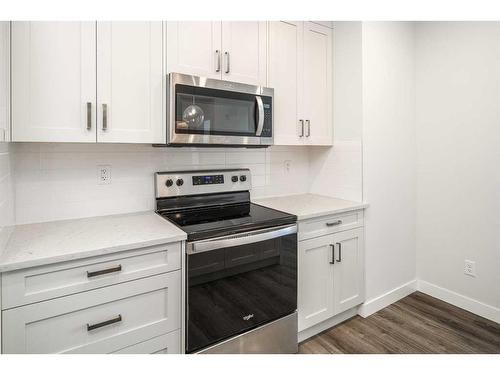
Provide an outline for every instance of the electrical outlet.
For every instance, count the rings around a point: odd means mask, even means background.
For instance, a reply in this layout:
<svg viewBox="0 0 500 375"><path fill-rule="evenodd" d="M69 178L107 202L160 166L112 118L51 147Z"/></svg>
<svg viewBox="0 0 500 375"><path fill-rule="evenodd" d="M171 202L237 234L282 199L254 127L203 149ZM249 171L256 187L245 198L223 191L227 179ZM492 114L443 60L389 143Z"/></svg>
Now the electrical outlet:
<svg viewBox="0 0 500 375"><path fill-rule="evenodd" d="M465 274L469 276L476 277L475 262L476 261L466 260L465 259L464 274Z"/></svg>
<svg viewBox="0 0 500 375"><path fill-rule="evenodd" d="M98 165L98 183L101 184L110 184L111 182L111 166L109 165Z"/></svg>
<svg viewBox="0 0 500 375"><path fill-rule="evenodd" d="M284 163L284 169L285 173L290 173L292 165L292 164L291 160L285 160Z"/></svg>

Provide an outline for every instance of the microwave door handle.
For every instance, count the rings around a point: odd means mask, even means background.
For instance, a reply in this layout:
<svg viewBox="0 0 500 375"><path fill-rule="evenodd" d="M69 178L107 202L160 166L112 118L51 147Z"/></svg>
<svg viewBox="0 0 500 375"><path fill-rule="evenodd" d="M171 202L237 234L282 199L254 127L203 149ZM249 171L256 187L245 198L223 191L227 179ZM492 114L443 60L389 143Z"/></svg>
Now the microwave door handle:
<svg viewBox="0 0 500 375"><path fill-rule="evenodd" d="M263 130L264 120L264 107L262 99L260 96L256 96L257 108L258 109L257 124L256 136L261 136L262 130Z"/></svg>
<svg viewBox="0 0 500 375"><path fill-rule="evenodd" d="M273 230L264 230L252 232L247 232L240 234L227 236L208 240L204 240L188 243L187 250L186 249L187 254L194 254L224 248L244 245L263 241L285 236L291 234L297 233L297 225L293 224L272 229Z"/></svg>

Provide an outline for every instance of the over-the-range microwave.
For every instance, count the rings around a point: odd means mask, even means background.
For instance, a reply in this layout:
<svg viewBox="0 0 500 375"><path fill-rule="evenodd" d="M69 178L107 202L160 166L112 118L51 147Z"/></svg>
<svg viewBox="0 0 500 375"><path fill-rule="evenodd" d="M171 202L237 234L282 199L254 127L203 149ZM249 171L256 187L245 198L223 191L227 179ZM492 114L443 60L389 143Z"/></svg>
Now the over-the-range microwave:
<svg viewBox="0 0 500 375"><path fill-rule="evenodd" d="M274 90L270 88L176 73L170 73L168 77L167 100L167 146L228 146L251 147L266 147L273 144L273 98Z"/></svg>

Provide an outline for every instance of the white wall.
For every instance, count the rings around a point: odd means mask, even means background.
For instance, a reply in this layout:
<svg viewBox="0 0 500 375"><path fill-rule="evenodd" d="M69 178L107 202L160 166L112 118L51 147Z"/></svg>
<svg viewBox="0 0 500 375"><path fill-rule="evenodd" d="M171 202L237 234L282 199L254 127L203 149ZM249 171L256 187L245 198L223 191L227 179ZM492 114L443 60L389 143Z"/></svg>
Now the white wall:
<svg viewBox="0 0 500 375"><path fill-rule="evenodd" d="M362 22L335 22L333 36L333 69L334 91L333 95L334 147L310 147L310 172L311 184L310 191L313 193L356 201L362 201L362 144L361 140L362 132Z"/></svg>
<svg viewBox="0 0 500 375"><path fill-rule="evenodd" d="M418 179L417 200L417 262L418 278L447 290L500 309L500 31L500 22L439 22L435 23L419 23L416 28L416 70L417 114L416 118L418 155L417 172ZM472 278L463 274L465 258L476 262L477 278ZM500 320L500 310L496 310L496 317Z"/></svg>
<svg viewBox="0 0 500 375"><path fill-rule="evenodd" d="M416 205L415 151L416 146L414 120L415 116L415 103L414 24L401 22L369 22L362 25L363 48L363 199L370 204L365 216L366 222L365 232L366 238L366 293L368 301L415 279L416 275L415 233Z"/></svg>
<svg viewBox="0 0 500 375"><path fill-rule="evenodd" d="M253 183L252 197L259 197L283 194L304 193L308 191L308 154L306 148L295 147L274 147L267 149L221 149L155 148L147 145L58 144L38 144L22 143L13 145L14 152L16 224L122 213L154 209L154 194L153 173L162 170L241 167L251 168ZM99 185L97 178L97 165L111 165L111 185ZM285 173L284 160L291 160L291 173Z"/></svg>

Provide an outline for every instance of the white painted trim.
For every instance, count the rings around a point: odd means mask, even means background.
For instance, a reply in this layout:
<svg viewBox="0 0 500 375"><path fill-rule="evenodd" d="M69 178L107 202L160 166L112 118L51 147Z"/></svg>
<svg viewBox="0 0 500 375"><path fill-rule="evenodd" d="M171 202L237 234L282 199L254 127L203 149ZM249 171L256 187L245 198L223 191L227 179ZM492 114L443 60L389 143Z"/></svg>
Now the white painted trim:
<svg viewBox="0 0 500 375"><path fill-rule="evenodd" d="M302 331L298 332L298 341L299 343L317 334L343 322L344 321L353 317L357 315L357 307L354 307L326 320L306 329Z"/></svg>
<svg viewBox="0 0 500 375"><path fill-rule="evenodd" d="M379 296L365 302L359 306L357 314L365 318L378 311L392 304L414 292L417 290L417 280L415 279L404 284Z"/></svg>
<svg viewBox="0 0 500 375"><path fill-rule="evenodd" d="M496 307L489 305L471 298L422 280L418 280L417 290L421 292L444 301L458 307L495 322L500 324L500 309Z"/></svg>

